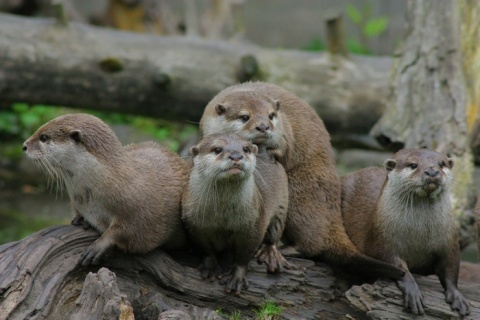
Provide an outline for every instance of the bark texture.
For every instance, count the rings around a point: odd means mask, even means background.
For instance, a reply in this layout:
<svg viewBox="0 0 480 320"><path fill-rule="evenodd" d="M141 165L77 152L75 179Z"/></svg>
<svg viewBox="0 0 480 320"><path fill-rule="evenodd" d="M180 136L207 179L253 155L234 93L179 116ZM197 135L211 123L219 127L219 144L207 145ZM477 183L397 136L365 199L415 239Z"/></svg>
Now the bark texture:
<svg viewBox="0 0 480 320"><path fill-rule="evenodd" d="M349 317L356 319L376 319L372 314L387 314L390 318L415 319L412 315L402 310L401 292L392 281L383 280L349 289L352 283L363 284L362 280L353 275L334 271L324 264L302 259L290 259L301 268L278 275L266 274L266 267L251 260L249 277L250 287L239 296L225 293L221 284L203 281L195 267L199 261L195 254L187 252L167 254L159 250L143 256L134 256L116 252L102 260L101 267L82 268L77 263L83 250L97 238L97 233L72 226L57 226L42 230L21 241L0 245L0 319L134 319L221 319L238 309L245 317L254 317L253 309L259 309L266 300L273 301L283 308L281 319L344 319ZM458 318L444 301L443 292L437 279L418 277L417 280L426 298L428 319ZM460 283L460 289L472 303L472 319L480 318L480 284L470 284ZM214 311L221 309L223 317Z"/></svg>

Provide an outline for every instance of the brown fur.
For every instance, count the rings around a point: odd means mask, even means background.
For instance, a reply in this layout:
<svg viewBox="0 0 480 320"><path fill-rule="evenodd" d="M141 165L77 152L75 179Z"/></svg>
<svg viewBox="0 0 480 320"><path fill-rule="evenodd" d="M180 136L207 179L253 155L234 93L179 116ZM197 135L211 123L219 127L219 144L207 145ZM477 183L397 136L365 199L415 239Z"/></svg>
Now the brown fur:
<svg viewBox="0 0 480 320"><path fill-rule="evenodd" d="M81 260L83 265L96 264L104 253L114 246L131 253L144 253L161 246L165 248L178 248L184 244L185 238L180 216L181 193L185 184L188 170L183 160L173 153L154 142L133 144L123 147L111 129L98 118L87 114L70 114L55 118L38 129L24 144L24 150L28 157L50 174L61 189L65 183L70 198L74 218L71 224L94 228L102 234L84 253Z"/></svg>
<svg viewBox="0 0 480 320"><path fill-rule="evenodd" d="M209 102L200 121L200 128L202 135L226 132L236 133L253 142L265 146L284 166L288 175L289 197L288 215L284 234L286 242L296 251L307 257L321 256L328 261L371 274L398 278L404 274L397 269L380 261L376 261L360 253L347 236L342 221L340 209L340 180L337 174L329 135L321 119L307 103L292 93L276 85L258 82L250 82L230 87L222 91ZM245 114L250 117L243 123L242 118Z"/></svg>
<svg viewBox="0 0 480 320"><path fill-rule="evenodd" d="M263 241L263 246L259 255L259 261L267 263L270 272L280 272L285 268L291 267L276 249L275 245L281 237L284 226L288 204L288 195L287 178L283 167L262 150L257 155L257 147L241 137L231 134L216 134L204 137L192 150L193 164L189 182L183 196L183 210L182 217L194 242L199 245L206 255L201 267L202 277L212 280L221 276L221 270L217 262L216 253L226 250L233 253L234 257L232 273L223 281L228 292L233 291L239 295L242 288L249 286L246 278L247 264ZM241 168L241 174L224 173L234 167Z"/></svg>
<svg viewBox="0 0 480 320"><path fill-rule="evenodd" d="M452 212L449 193L453 160L434 151L423 149L403 149L396 153L393 158L385 161L386 169L370 167L342 177L342 210L347 233L361 251L373 257L393 264L405 271L405 276L396 282L404 294L404 305L414 313L423 314L423 297L410 271L421 275L437 274L444 288L447 302L463 316L469 313L468 302L457 289L457 281L459 269L459 246L455 221Z"/></svg>

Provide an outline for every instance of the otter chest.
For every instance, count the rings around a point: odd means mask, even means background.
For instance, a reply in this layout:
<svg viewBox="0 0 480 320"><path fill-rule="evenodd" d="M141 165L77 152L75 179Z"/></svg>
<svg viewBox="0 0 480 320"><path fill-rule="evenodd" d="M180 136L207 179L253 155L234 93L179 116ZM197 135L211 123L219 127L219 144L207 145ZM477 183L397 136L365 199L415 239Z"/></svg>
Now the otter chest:
<svg viewBox="0 0 480 320"><path fill-rule="evenodd" d="M451 239L452 235L451 227L452 219L449 212L443 211L437 206L431 206L417 205L383 215L383 219L380 219L380 230L383 230L386 246L406 262L409 268L425 268L430 266L436 256L441 255L446 251L450 250Z"/></svg>
<svg viewBox="0 0 480 320"><path fill-rule="evenodd" d="M96 191L86 187L78 189L71 193L71 201L74 208L82 217L96 229L101 232L103 232L111 225L112 215L105 206L99 195L94 192Z"/></svg>

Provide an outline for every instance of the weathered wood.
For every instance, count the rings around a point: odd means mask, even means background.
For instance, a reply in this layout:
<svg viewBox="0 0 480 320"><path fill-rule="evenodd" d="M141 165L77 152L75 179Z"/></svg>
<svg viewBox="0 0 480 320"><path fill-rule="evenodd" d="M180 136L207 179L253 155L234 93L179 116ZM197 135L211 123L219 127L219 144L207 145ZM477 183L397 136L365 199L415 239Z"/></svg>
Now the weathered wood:
<svg viewBox="0 0 480 320"><path fill-rule="evenodd" d="M360 283L358 278L342 273L335 273L326 265L303 259L290 259L301 268L278 275L266 274L266 267L251 260L249 277L250 287L239 296L225 293L222 285L201 280L198 270L193 268L200 260L192 253L171 253L176 258L159 250L143 256L135 256L114 252L102 261L102 267L83 268L77 264L82 251L96 239L97 233L72 226L57 226L42 230L23 240L0 246L0 319L67 319L87 314L90 307L91 314L102 314L107 319L120 315L131 316L130 305L136 319L157 319L163 311L172 311L161 316L166 319L176 310L186 313L193 319L215 319L214 310L220 309L226 314L239 309L244 316L253 316L253 311L268 299L283 307L282 317L286 319L345 319L347 314L356 319L366 319L370 316L357 308L358 303L350 304L344 295L353 281ZM420 279L419 283L423 292L429 296L431 290L436 291L426 302L438 305L446 305L438 281L426 282ZM460 288L472 302L472 313L477 316L480 311L479 296L472 293L478 292L480 285L461 284ZM392 292L395 299L399 299L399 291L392 281L376 281L375 286L382 285ZM440 319L449 314L447 305L434 316ZM409 313L397 310L395 305L395 314L400 312L405 319L414 319ZM377 297L378 293L372 293L371 299Z"/></svg>
<svg viewBox="0 0 480 320"><path fill-rule="evenodd" d="M0 108L8 106L13 102L36 103L140 114L181 121L198 121L206 105L216 93L229 86L250 79L257 79L278 84L294 92L307 101L318 111L332 134L353 135L366 134L381 115L391 66L391 58L352 56L348 59L341 57L333 59L326 53L313 53L291 50L267 49L252 45L231 42L211 41L190 37L162 37L153 35L137 34L73 23L65 27L57 26L49 19L22 18L0 13ZM252 64L257 66L257 73L251 73Z"/></svg>
<svg viewBox="0 0 480 320"><path fill-rule="evenodd" d="M400 291L393 282L380 280L372 284L365 284L358 286L354 286L346 292L347 299L354 305L365 312L369 319L409 319L417 318L412 315L405 312L403 308L403 298ZM422 277L416 276L415 279L421 290L424 297L425 311L425 316L417 317L425 320L438 319L460 319L461 317L455 312L451 310L450 305L446 303L443 291L437 277L432 276L428 277ZM463 319L480 319L480 298L477 287L460 284L459 289L470 302L471 306L471 314Z"/></svg>

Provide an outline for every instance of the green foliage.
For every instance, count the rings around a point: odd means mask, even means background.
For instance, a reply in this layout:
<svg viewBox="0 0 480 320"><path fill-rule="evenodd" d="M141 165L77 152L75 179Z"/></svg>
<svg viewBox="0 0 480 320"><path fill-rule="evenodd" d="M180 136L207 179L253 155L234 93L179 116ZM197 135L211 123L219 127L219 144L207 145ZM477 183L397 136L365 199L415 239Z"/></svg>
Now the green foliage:
<svg viewBox="0 0 480 320"><path fill-rule="evenodd" d="M326 50L326 46L325 45L320 39L316 38L314 39L312 39L306 46L302 47L302 50L309 51L314 51L314 52L318 51L322 51Z"/></svg>
<svg viewBox="0 0 480 320"><path fill-rule="evenodd" d="M252 309L255 315L254 320L274 320L279 319L279 316L282 311L282 308L278 306L272 301L265 301L259 309ZM216 310L217 314L227 319L232 320L239 320L244 318L239 310L236 310L231 313L225 312L222 308Z"/></svg>
<svg viewBox="0 0 480 320"><path fill-rule="evenodd" d="M259 310L254 310L255 316L256 314L256 319L261 320L271 320L278 319L281 312L282 312L282 308L278 306L272 301L267 301L265 302L264 302Z"/></svg>
<svg viewBox="0 0 480 320"><path fill-rule="evenodd" d="M377 17L371 17L372 7L372 3L368 3L360 10L353 5L348 3L345 7L346 16L356 25L359 32L358 36L360 40L352 37L347 38L346 44L349 52L356 54L371 54L371 52L368 48L368 44L369 40L382 35L387 30L389 23L388 18L383 16ZM306 46L302 47L302 50L311 51L322 51L326 50L326 46L318 37L310 41Z"/></svg>
<svg viewBox="0 0 480 320"><path fill-rule="evenodd" d="M385 32L388 26L388 19L385 17L380 17L376 18L373 18L369 20L368 20L363 28L363 32L368 38L372 38L373 37L378 36Z"/></svg>
<svg viewBox="0 0 480 320"><path fill-rule="evenodd" d="M361 11L351 4L347 4L345 7L345 12L348 17L358 28L360 41L353 39L349 39L347 42L347 46L350 52L360 54L369 54L368 45L369 40L383 34L387 30L389 23L388 18L383 16L377 17L371 17L372 9L372 3L366 3L363 7Z"/></svg>
<svg viewBox="0 0 480 320"><path fill-rule="evenodd" d="M352 21L352 22L356 24L360 24L362 21L362 15L358 9L354 6L350 4L347 4L345 8L347 15Z"/></svg>
<svg viewBox="0 0 480 320"><path fill-rule="evenodd" d="M21 149L18 145L32 135L39 127L52 119L61 115L73 112L79 112L79 110L72 110L67 108L41 105L30 106L24 103L14 103L9 110L0 111L0 140L12 142L16 147L5 150L6 146L2 146L1 154L8 157L12 156L15 157L21 155ZM180 124L164 120L118 113L106 113L100 112L86 111L100 118L110 125L123 124L132 126L150 135L159 142L174 151L178 151L181 141L187 139L191 134L197 130L195 125L187 124Z"/></svg>
<svg viewBox="0 0 480 320"><path fill-rule="evenodd" d="M57 116L67 113L66 109L52 106L38 105L31 107L24 103L16 103L8 110L0 111L0 138L10 138L11 140L22 141L26 139L39 127L46 122Z"/></svg>
<svg viewBox="0 0 480 320"><path fill-rule="evenodd" d="M230 320L238 320L242 319L241 312L238 310L233 311L230 315L229 313L223 311L222 308L220 308L215 311L219 316L226 318Z"/></svg>

